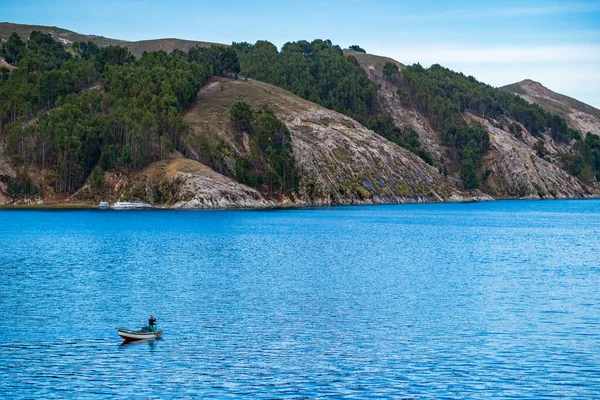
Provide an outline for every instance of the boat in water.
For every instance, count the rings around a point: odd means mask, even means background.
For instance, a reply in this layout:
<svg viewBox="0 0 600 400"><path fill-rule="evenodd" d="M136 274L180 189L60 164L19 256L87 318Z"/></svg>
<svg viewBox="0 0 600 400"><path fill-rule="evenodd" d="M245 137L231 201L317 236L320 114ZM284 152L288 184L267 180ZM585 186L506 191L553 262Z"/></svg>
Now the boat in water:
<svg viewBox="0 0 600 400"><path fill-rule="evenodd" d="M113 204L112 208L115 209L143 209L152 208L152 205L148 203L142 202L117 202Z"/></svg>
<svg viewBox="0 0 600 400"><path fill-rule="evenodd" d="M104 201L101 201L98 206L101 209L108 209L109 207L109 203Z"/></svg>
<svg viewBox="0 0 600 400"><path fill-rule="evenodd" d="M121 328L117 328L118 334L125 342L153 339L161 338L163 330L152 331L149 327L145 327L140 330L135 331Z"/></svg>

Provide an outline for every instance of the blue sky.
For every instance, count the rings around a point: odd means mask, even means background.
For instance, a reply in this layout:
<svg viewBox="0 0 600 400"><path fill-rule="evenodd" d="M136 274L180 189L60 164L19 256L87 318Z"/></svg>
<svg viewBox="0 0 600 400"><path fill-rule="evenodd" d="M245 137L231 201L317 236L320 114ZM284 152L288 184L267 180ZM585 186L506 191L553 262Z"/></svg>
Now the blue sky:
<svg viewBox="0 0 600 400"><path fill-rule="evenodd" d="M169 37L225 43L266 39L279 46L288 41L319 38L328 39L344 47L357 43L371 53L389 56L405 64L419 62L426 66L437 63L476 77L495 86L499 86L528 78L539 81L551 89L600 108L600 1L423 1L419 2L389 1L337 0L284 2L254 1L202 1L180 0L163 1L115 0L104 1L70 0L0 0L0 21L57 26L75 31L128 40L136 40Z"/></svg>

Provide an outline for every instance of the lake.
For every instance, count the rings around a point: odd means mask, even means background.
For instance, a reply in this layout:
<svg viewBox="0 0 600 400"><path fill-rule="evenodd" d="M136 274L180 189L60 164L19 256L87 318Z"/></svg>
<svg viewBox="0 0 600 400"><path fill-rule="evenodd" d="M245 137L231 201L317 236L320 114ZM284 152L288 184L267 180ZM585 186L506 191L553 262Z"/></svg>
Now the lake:
<svg viewBox="0 0 600 400"><path fill-rule="evenodd" d="M0 398L139 397L151 398L232 396L310 398L322 396L432 398L599 398L600 390L600 200L579 201L501 201L484 203L371 206L260 211L0 211L0 324ZM115 327L140 328L153 313L164 332L164 339L122 346Z"/></svg>

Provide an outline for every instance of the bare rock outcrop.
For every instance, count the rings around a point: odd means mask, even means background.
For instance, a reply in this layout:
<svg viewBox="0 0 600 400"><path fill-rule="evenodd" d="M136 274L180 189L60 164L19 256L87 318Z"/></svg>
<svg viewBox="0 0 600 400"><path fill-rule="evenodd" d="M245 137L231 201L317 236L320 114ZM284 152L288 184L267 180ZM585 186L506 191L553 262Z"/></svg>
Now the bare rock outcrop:
<svg viewBox="0 0 600 400"><path fill-rule="evenodd" d="M459 201L489 198L481 194L466 194L457 189L434 168L409 151L392 143L344 115L318 107L314 107L292 115L280 115L291 132L295 156L301 173L300 196L308 202L316 204L357 204Z"/></svg>
<svg viewBox="0 0 600 400"><path fill-rule="evenodd" d="M589 186L572 176L555 164L538 156L532 147L537 139L532 136L523 128L523 137L518 139L502 128L503 124L498 121L494 123L475 116L465 112L465 119L478 122L489 132L492 148L484 158L484 168L490 172L483 187L485 191L496 197L504 197L556 199L597 197L600 193L597 187ZM552 153L567 150L554 143L548 135L545 140L549 143L547 149Z"/></svg>

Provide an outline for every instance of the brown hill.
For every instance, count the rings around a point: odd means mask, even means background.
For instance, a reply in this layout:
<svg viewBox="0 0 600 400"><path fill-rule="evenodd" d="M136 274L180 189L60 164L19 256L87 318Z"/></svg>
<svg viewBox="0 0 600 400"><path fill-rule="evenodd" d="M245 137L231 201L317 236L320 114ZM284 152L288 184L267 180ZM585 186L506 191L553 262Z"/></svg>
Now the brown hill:
<svg viewBox="0 0 600 400"><path fill-rule="evenodd" d="M547 111L562 116L566 120L570 127L583 133L591 132L600 136L600 110L575 99L552 91L541 84L532 80L527 79L522 81L499 88L499 89L514 93L522 97L526 100L531 103L537 104Z"/></svg>
<svg viewBox="0 0 600 400"><path fill-rule="evenodd" d="M169 38L137 41L129 41L107 38L102 36L81 34L68 30L56 27L33 25L16 24L7 22L0 22L0 40L7 40L13 32L17 32L22 39L29 38L32 31L37 30L51 34L55 39L61 41L64 45L69 45L76 41L91 41L100 46L115 45L127 47L135 57L139 57L145 51L156 51L161 50L170 52L176 49L186 51L195 46L206 47L217 43Z"/></svg>

